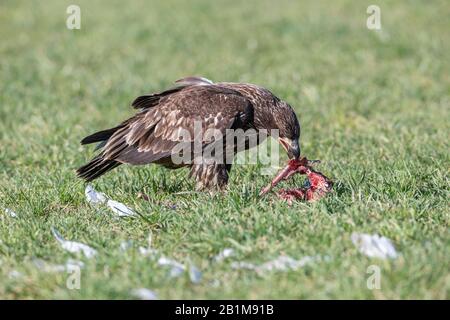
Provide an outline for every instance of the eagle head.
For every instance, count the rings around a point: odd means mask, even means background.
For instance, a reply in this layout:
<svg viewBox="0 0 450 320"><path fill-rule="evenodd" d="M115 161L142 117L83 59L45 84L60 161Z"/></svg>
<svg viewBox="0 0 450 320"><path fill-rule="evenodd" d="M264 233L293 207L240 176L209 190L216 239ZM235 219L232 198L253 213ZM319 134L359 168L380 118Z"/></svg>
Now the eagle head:
<svg viewBox="0 0 450 320"><path fill-rule="evenodd" d="M281 101L278 103L278 107L273 110L275 123L276 126L279 131L279 136L278 138L280 143L286 151L290 159L298 159L300 156L300 147L299 143L300 133L300 124L296 115L292 107L285 102Z"/></svg>

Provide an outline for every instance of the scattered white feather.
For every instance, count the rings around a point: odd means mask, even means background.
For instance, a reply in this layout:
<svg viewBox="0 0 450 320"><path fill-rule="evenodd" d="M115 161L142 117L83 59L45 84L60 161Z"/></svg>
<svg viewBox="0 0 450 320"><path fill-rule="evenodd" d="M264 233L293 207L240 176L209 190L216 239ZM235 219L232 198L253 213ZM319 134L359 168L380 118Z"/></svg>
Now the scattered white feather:
<svg viewBox="0 0 450 320"><path fill-rule="evenodd" d="M121 203L114 200L108 200L107 203L110 209L120 217L133 216L136 214L134 211L125 205Z"/></svg>
<svg viewBox="0 0 450 320"><path fill-rule="evenodd" d="M313 262L314 258L309 256L304 257L299 260L294 259L288 256L280 256L275 259L267 262L258 267L259 270L264 271L274 271L278 270L283 271L292 270L296 270L304 266L309 263Z"/></svg>
<svg viewBox="0 0 450 320"><path fill-rule="evenodd" d="M6 208L4 208L4 212L10 216L11 217L16 218L17 216L17 215L13 210Z"/></svg>
<svg viewBox="0 0 450 320"><path fill-rule="evenodd" d="M305 266L306 265L319 259L320 258L314 257L306 256L298 260L287 256L282 255L272 260L266 262L260 265L255 264L246 262L233 262L230 266L234 269L242 269L253 270L259 273L263 274L267 272L278 271L283 271L296 270Z"/></svg>
<svg viewBox="0 0 450 320"><path fill-rule="evenodd" d="M351 240L361 253L369 257L374 258L386 259L389 258L395 259L398 255L395 248L390 239L380 236L376 234L372 235L361 233L353 233L351 236Z"/></svg>
<svg viewBox="0 0 450 320"><path fill-rule="evenodd" d="M220 280L216 279L212 279L212 280L208 282L208 286L215 288L216 288L220 287L221 283Z"/></svg>
<svg viewBox="0 0 450 320"><path fill-rule="evenodd" d="M138 248L140 254L146 257L153 257L158 254L158 251L156 249L150 248L146 248L141 246L141 247Z"/></svg>
<svg viewBox="0 0 450 320"><path fill-rule="evenodd" d="M138 249L140 254L146 257L149 257L156 260L157 265L164 267L169 269L168 276L171 278L179 277L187 270L186 266L179 262L175 260L159 254L158 250L151 248L147 248L140 246ZM191 265L191 268L187 271L189 271L190 279L194 283L200 282L202 274L195 266ZM151 243L151 240L148 241Z"/></svg>
<svg viewBox="0 0 450 320"><path fill-rule="evenodd" d="M138 288L140 289L136 289L132 290L132 295L139 299L144 300L156 300L158 299L156 294L154 291L144 288Z"/></svg>
<svg viewBox="0 0 450 320"><path fill-rule="evenodd" d="M158 265L169 268L169 278L173 278L177 277L181 275L185 272L186 268L184 265L172 259L162 256L157 260Z"/></svg>
<svg viewBox="0 0 450 320"><path fill-rule="evenodd" d="M62 272L66 270L64 265L56 265L50 264L45 261L41 259L34 259L33 262L34 265L40 270L44 272Z"/></svg>
<svg viewBox="0 0 450 320"><path fill-rule="evenodd" d="M23 276L24 275L20 272L16 270L13 270L9 272L8 275L9 278L14 279L22 278Z"/></svg>
<svg viewBox="0 0 450 320"><path fill-rule="evenodd" d="M133 241L131 240L125 240L127 241L122 241L120 244L119 249L120 247L120 251L124 252L130 249L133 245Z"/></svg>
<svg viewBox="0 0 450 320"><path fill-rule="evenodd" d="M86 198L88 202L95 205L100 204L106 204L117 216L122 217L134 216L136 213L131 209L122 203L108 198L108 196L103 193L96 191L91 185L87 185L85 191Z"/></svg>
<svg viewBox="0 0 450 320"><path fill-rule="evenodd" d="M232 269L243 269L254 270L258 267L255 264L246 262L236 261L238 262L233 262L231 265Z"/></svg>
<svg viewBox="0 0 450 320"><path fill-rule="evenodd" d="M197 284L201 282L202 277L202 273L195 265L191 264L189 268L189 276L192 283Z"/></svg>
<svg viewBox="0 0 450 320"><path fill-rule="evenodd" d="M85 195L88 202L92 204L102 204L106 202L107 201L107 197L104 193L98 192L90 185L87 185L85 189Z"/></svg>
<svg viewBox="0 0 450 320"><path fill-rule="evenodd" d="M212 259L216 262L221 262L230 257L234 256L235 254L235 253L234 249L230 248L226 248L224 249Z"/></svg>
<svg viewBox="0 0 450 320"><path fill-rule="evenodd" d="M85 264L81 261L72 259L68 259L65 265L67 271L68 270L73 269L75 267L84 268Z"/></svg>
<svg viewBox="0 0 450 320"><path fill-rule="evenodd" d="M51 264L41 259L34 259L33 262L36 267L40 270L44 272L52 273L55 272L66 272L74 269L75 268L82 268L84 267L84 263L82 261L70 259L67 260L66 264L62 265L63 264Z"/></svg>
<svg viewBox="0 0 450 320"><path fill-rule="evenodd" d="M59 242L62 248L72 253L76 253L81 252L87 257L85 258L90 258L94 257L97 253L97 251L89 246L80 242L70 241L65 240L58 232L55 228L51 228L53 234L58 242Z"/></svg>

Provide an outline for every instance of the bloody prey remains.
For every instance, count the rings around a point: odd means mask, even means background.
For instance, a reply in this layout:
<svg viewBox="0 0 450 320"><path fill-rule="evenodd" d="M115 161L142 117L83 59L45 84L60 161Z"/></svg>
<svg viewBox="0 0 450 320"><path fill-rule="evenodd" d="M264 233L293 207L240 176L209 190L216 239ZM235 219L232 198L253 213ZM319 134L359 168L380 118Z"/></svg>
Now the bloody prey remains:
<svg viewBox="0 0 450 320"><path fill-rule="evenodd" d="M307 175L308 180L304 186L300 188L288 189L282 189L277 192L277 194L280 198L286 200L290 205L295 200L315 201L321 198L331 191L332 187L332 181L327 178L326 176L312 168L313 165L319 161L310 161L305 157L298 159L293 159L288 162L287 166L282 169L272 181L269 185L262 189L260 193L261 196L266 194L270 191L283 180L286 180L295 174Z"/></svg>

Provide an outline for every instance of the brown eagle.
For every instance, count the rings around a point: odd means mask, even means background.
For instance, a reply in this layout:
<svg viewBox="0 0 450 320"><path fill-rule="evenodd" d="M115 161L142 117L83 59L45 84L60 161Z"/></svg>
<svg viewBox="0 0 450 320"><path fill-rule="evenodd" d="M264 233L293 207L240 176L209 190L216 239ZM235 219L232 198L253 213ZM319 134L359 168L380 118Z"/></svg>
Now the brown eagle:
<svg viewBox="0 0 450 320"><path fill-rule="evenodd" d="M131 105L140 111L114 128L97 132L83 139L80 144L99 143L100 153L88 163L77 170L78 176L88 181L94 180L105 173L122 164L140 165L154 163L173 169L183 167L190 167L190 175L196 179L198 189L210 188L222 188L226 186L232 163L216 159L225 157L226 152L235 153L251 147L247 140L242 149L238 148L236 140L226 139L228 131L240 129L245 132L252 130L257 133L264 128L270 135L274 128L278 130L278 139L290 158L298 159L300 155L299 139L300 133L299 121L291 106L278 98L267 89L253 84L224 82L216 83L201 77L189 77L176 81L176 86L163 92L145 95L136 98ZM181 142L191 144L198 142L203 150L209 146L220 144L224 151L220 153L215 152L216 158L212 161L196 161L173 162L176 147ZM221 133L221 137L205 138L195 134L194 122L200 123L203 129L213 129ZM180 137L183 130L189 133L188 138ZM195 158L198 152L192 151L190 157Z"/></svg>

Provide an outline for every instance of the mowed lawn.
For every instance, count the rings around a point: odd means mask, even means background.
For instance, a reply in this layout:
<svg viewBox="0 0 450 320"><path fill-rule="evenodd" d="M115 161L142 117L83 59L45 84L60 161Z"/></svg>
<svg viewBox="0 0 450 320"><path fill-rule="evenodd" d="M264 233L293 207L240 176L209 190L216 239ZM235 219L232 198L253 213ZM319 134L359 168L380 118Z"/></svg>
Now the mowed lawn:
<svg viewBox="0 0 450 320"><path fill-rule="evenodd" d="M450 282L449 192L450 48L449 23L450 7L447 1L207 1L8 1L0 2L0 206L17 212L15 219L0 209L0 299L37 298L77 299L96 298L130 299L135 288L149 288L161 299L237 298L312 299L341 298L372 299L449 298ZM334 193L315 204L296 203L290 207L272 195L261 200L257 193L272 177L261 175L261 165L234 166L227 194L188 193L195 188L186 170L169 171L156 166L122 167L94 182L94 187L142 214L136 218L117 218L105 207L88 205L84 194L85 184L75 177L74 170L94 155L93 148L79 146L79 140L97 130L111 127L134 113L129 104L136 96L165 88L178 78L199 74L215 81L249 82L263 85L294 106L302 124L302 153L312 159L322 159L319 169L335 181ZM385 260L369 258L360 253L349 238L353 232L379 234L391 239L400 255L397 259ZM187 274L174 279L167 276L167 270L139 252L138 247L148 247L150 235L152 248L184 264L193 264L204 273L199 284L192 283ZM262 263L284 254L299 260L307 256L325 257L296 270L263 273L231 268L234 261ZM40 270L36 258L52 265L64 264L69 258L83 261L79 289L69 289L66 284L71 273ZM67 239L83 242L99 251L93 260L63 250L50 231L53 226ZM66 29L66 7L72 3L81 7L81 30ZM381 6L381 31L366 29L367 8L371 3ZM366 284L373 268L379 267L381 288L372 290ZM225 248L233 248L236 256L217 264L212 258ZM138 198L139 191L149 195L150 202ZM124 251L119 244L130 240L131 247ZM298 178L289 185L301 185L302 179Z"/></svg>

